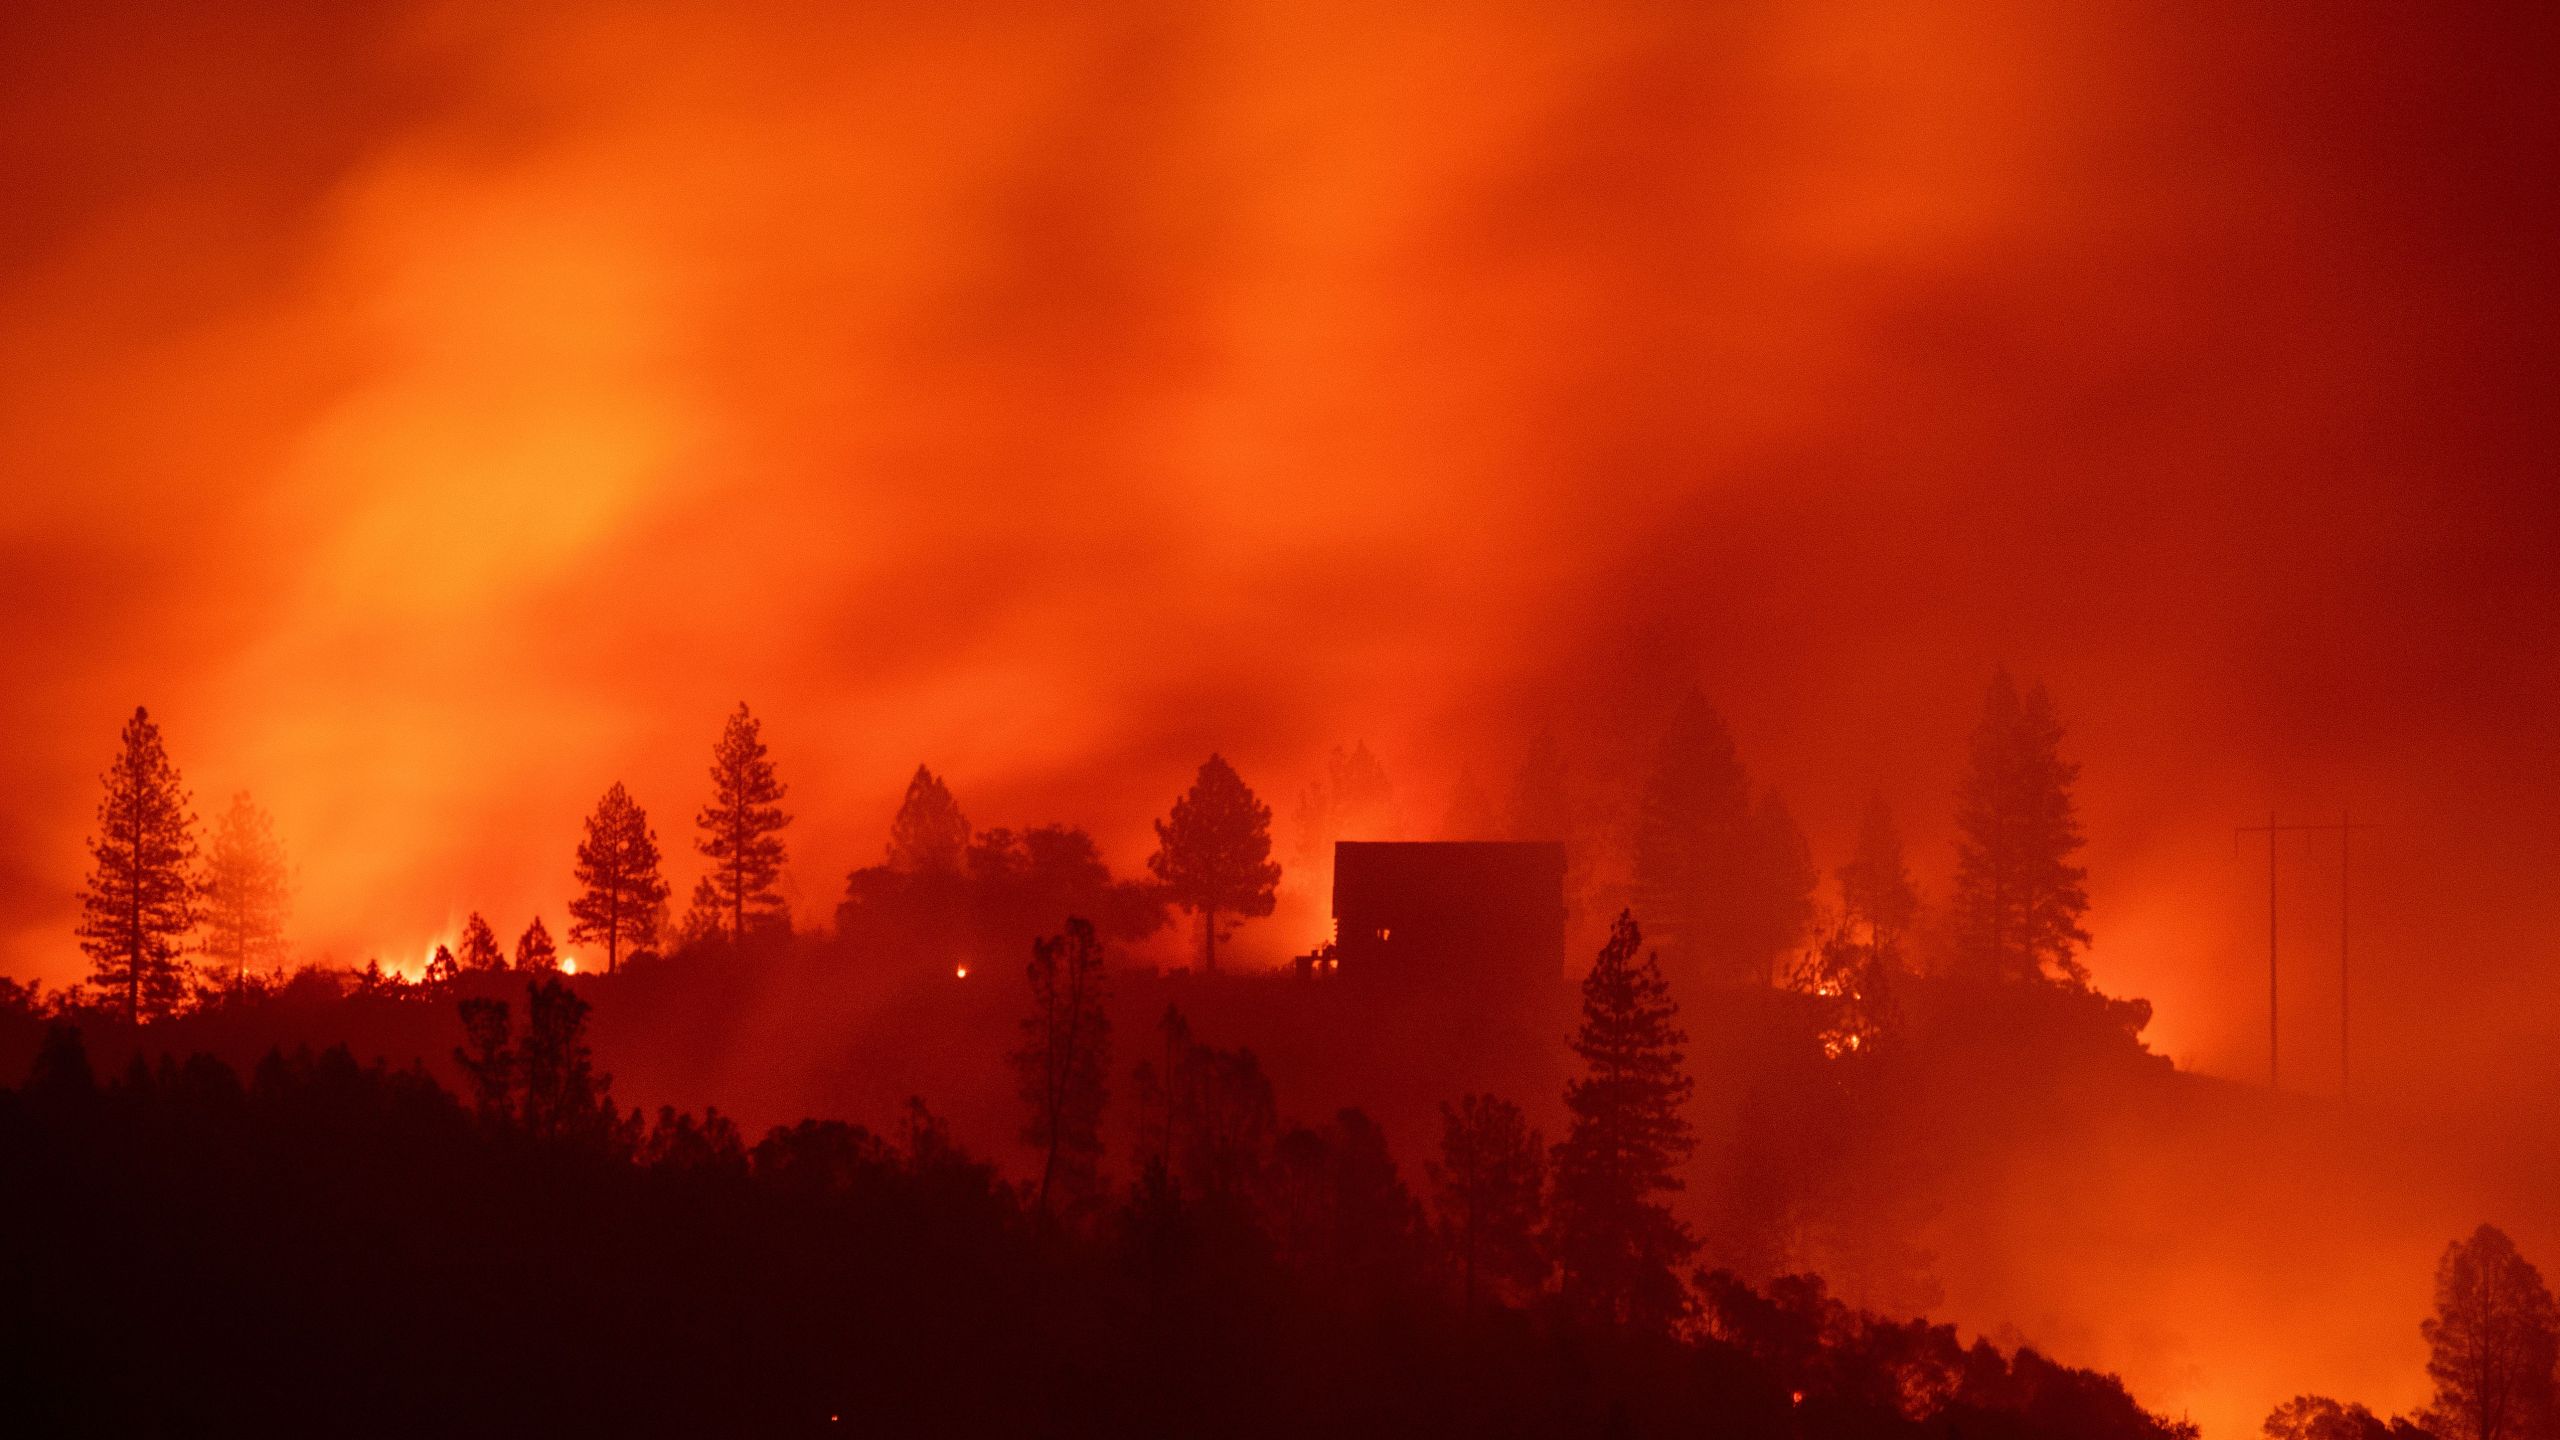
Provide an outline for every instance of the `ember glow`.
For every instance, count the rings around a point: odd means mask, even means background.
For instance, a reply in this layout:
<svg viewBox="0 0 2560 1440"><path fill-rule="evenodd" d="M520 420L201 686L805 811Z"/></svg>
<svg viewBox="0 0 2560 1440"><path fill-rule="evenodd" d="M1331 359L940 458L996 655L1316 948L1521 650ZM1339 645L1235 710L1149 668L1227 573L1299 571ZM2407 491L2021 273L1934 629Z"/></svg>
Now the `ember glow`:
<svg viewBox="0 0 2560 1440"><path fill-rule="evenodd" d="M1274 810L1275 910L1237 922L1233 968L1330 974L1332 841L1461 839L1471 793L1500 809L1541 733L1566 755L1581 834L1572 883L1624 898L1642 778L1680 698L1700 691L1804 833L1828 908L1871 796L1899 816L1924 904L1951 893L1966 742L1995 668L2050 687L2079 773L2093 987L2153 1006L2143 1042L2192 1077L2256 1086L2269 1068L2267 874L2235 826L2357 817L2352 894L2333 839L2294 835L2278 849L2279 1018L2291 1150L2236 1120L2070 1136L2089 1188L2055 1203L2025 1154L1989 1154L1935 1241L1941 1319L2122 1375L2143 1404L2235 1438L2303 1391L2413 1411L2430 1393L2415 1324L2442 1243L2487 1218L2560 1264L2551 1092L2560 1014L2560 591L2550 7L1951 4L952 6L259 0L224 6L21 6L0 17L0 722L0 974L60 989L90 973L74 935L101 770L128 715L147 703L205 820L241 790L270 810L291 866L290 963L419 980L477 912L507 948L539 913L584 995L632 964L566 924L581 822L616 781L644 807L665 857L671 934L712 862L695 844L710 742L744 699L790 791L781 900L798 935L827 936L921 762L977 828L1083 827L1116 878L1143 877L1169 805L1214 751ZM847 1046L893 1056L880 995L820 1008L752 987L684 1049L599 999L597 1032L628 1099L783 1121L855 1108ZM951 1034L1014 997L1027 952L926 975ZM1132 971L1191 965L1198 925L1104 938ZM945 1097L965 1141L1010 1145L1009 1088ZM1316 806L1354 745L1393 783L1368 810ZM1441 1093L1327 1098L1423 1116L1397 1152L1417 1176ZM1820 1039L1833 1062L1888 1049L1862 1021ZM1569 931L1577 976L1608 928L1595 909Z"/></svg>

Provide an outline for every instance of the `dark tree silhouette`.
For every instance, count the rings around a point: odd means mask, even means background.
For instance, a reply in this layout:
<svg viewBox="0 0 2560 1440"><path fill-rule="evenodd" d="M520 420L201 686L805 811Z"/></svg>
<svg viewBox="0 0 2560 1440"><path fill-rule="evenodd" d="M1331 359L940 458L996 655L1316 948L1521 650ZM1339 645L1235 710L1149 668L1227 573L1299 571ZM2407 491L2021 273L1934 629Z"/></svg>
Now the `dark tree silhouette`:
<svg viewBox="0 0 2560 1440"><path fill-rule="evenodd" d="M1027 971L1033 1007L1023 1022L1023 1041L1012 1057L1020 1096L1029 1110L1021 1139L1044 1155L1035 1208L1048 1215L1053 1192L1065 1198L1067 1209L1081 1209L1100 1194L1101 1123L1108 1096L1109 1028L1103 946L1090 922L1071 917L1063 933L1036 941Z"/></svg>
<svg viewBox="0 0 2560 1440"><path fill-rule="evenodd" d="M2083 985L2088 973L2074 952L2090 940L2080 921L2087 908L2086 871L2070 862L2084 844L2069 791L2079 767L2059 754L2063 729L2046 689L2037 684L2022 696L2004 668L1992 680L1957 797L1958 867L1950 903L1958 960L1966 972L1981 980L2020 981L2050 976Z"/></svg>
<svg viewBox="0 0 2560 1440"><path fill-rule="evenodd" d="M189 797L147 710L138 707L124 728L119 753L103 777L105 791L97 812L98 832L88 840L92 861L76 935L94 964L91 981L110 994L121 994L129 1024L170 1014L182 996L182 942L197 923L201 892L195 868L197 849Z"/></svg>
<svg viewBox="0 0 2560 1440"><path fill-rule="evenodd" d="M16 1433L94 1435L336 1434L357 1414L371 1434L505 1433L667 1435L867 1432L954 1437L1238 1434L1251 1437L1716 1435L1874 1440L2194 1440L2195 1429L2145 1414L2114 1379L1958 1337L1953 1328L1851 1312L1806 1276L1750 1287L1721 1274L1700 1279L1706 1323L1669 1337L1581 1323L1571 1312L1469 1317L1434 1293L1436 1259L1378 1127L1354 1109L1281 1138L1248 1205L1219 1204L1150 1164L1132 1194L1092 1228L1043 1234L1025 1193L958 1148L919 1105L889 1137L831 1120L777 1127L752 1146L718 1113L619 1117L585 1055L577 996L544 978L519 1037L498 1000L465 1009L465 1067L488 1100L479 1121L421 1069L360 1062L344 1047L271 1053L246 1078L206 1055L97 1076L72 1028L48 1031L23 1086L0 1093L0 1175L32 1179L0 1186L0 1266L18 1303L0 1308L0 1383Z"/></svg>
<svg viewBox="0 0 2560 1440"><path fill-rule="evenodd" d="M2541 1276L2501 1230L2484 1224L2466 1239L2449 1245L2437 1269L2435 1314L2420 1327L2430 1350L2427 1370L2436 1390L2424 1420L2444 1440L2538 1440L2551 1434L2555 1419L2554 1368L2560 1361L2560 1319Z"/></svg>
<svg viewBox="0 0 2560 1440"><path fill-rule="evenodd" d="M1271 812L1220 755L1213 754L1200 768L1191 789L1176 801L1168 818L1155 823L1160 846L1148 864L1173 903L1199 914L1203 923L1203 970L1215 972L1219 916L1254 918L1273 913L1280 867L1269 859Z"/></svg>
<svg viewBox="0 0 2560 1440"><path fill-rule="evenodd" d="M948 787L926 767L919 765L907 788L893 821L887 846L887 863L891 869L908 874L956 874L962 868L972 837L971 826Z"/></svg>
<svg viewBox="0 0 2560 1440"><path fill-rule="evenodd" d="M513 968L521 974L548 974L558 970L558 954L556 946L541 918L536 915L516 943Z"/></svg>
<svg viewBox="0 0 2560 1440"><path fill-rule="evenodd" d="M1799 943L1811 918L1811 894L1818 882L1802 834L1774 794L1755 800L1725 723L1703 697L1692 691L1673 714L1641 799L1634 842L1633 902L1675 970L1721 984L1766 985L1774 978L1776 959Z"/></svg>
<svg viewBox="0 0 2560 1440"><path fill-rule="evenodd" d="M607 953L606 973L614 973L624 950L640 951L654 948L669 891L660 873L660 851L645 814L619 781L611 786L585 824L585 834L577 850L574 877L582 892L570 902L572 943L603 942Z"/></svg>
<svg viewBox="0 0 2560 1440"><path fill-rule="evenodd" d="M610 1101L610 1077L596 1072L584 1032L590 1006L558 975L537 975L527 986L526 1026L520 1036L513 1030L511 1006L503 1000L484 997L467 998L458 1006L466 1042L453 1053L471 1085L475 1109L485 1118L509 1124L536 1138L628 1151L636 1139ZM636 1111L629 1125L639 1124Z"/></svg>
<svg viewBox="0 0 2560 1440"><path fill-rule="evenodd" d="M776 923L786 918L785 904L775 887L786 856L780 832L791 820L776 803L786 795L760 737L760 725L742 701L716 745L712 765L713 799L699 811L697 849L713 862L713 869L699 881L693 900L697 910L720 918L732 943L743 943L752 923Z"/></svg>
<svg viewBox="0 0 2560 1440"><path fill-rule="evenodd" d="M422 975L422 983L433 988L441 988L451 986L460 976L460 967L452 950L446 945L438 943Z"/></svg>
<svg viewBox="0 0 2560 1440"><path fill-rule="evenodd" d="M1372 1297L1394 1292L1413 1271L1422 1214L1396 1167L1382 1129L1362 1110L1345 1107L1323 1128L1298 1127L1277 1139L1264 1191L1267 1224L1282 1262L1336 1290Z"/></svg>
<svg viewBox="0 0 2560 1440"><path fill-rule="evenodd" d="M474 1109L486 1120L510 1119L517 1082L517 1055L513 1044L511 1010L507 1001L488 997L474 997L461 1000L459 1010L465 1042L454 1051L454 1058L469 1082Z"/></svg>
<svg viewBox="0 0 2560 1440"><path fill-rule="evenodd" d="M1907 931L1918 913L1919 897L1907 868L1901 834L1891 810L1880 794L1870 798L1863 814L1857 849L1851 861L1836 871L1841 892L1844 920L1874 944L1888 943Z"/></svg>
<svg viewBox="0 0 2560 1440"><path fill-rule="evenodd" d="M1277 1127L1276 1097L1256 1055L1249 1049L1224 1049L1197 1042L1180 1010L1170 1005L1159 1024L1163 1058L1143 1061L1134 1070L1142 1110L1157 1117L1150 1140L1155 1148L1153 1160L1164 1165L1171 1178L1192 1194L1223 1203L1240 1201L1255 1193L1268 1162Z"/></svg>
<svg viewBox="0 0 2560 1440"><path fill-rule="evenodd" d="M1895 1021L1894 981L1906 968L1901 939L1918 911L1918 896L1907 871L1899 831L1882 797L1874 797L1865 809L1857 853L1837 873L1842 896L1840 920L1807 951L1791 976L1794 987L1822 1002L1819 1039L1826 1054L1835 1059L1854 1054L1871 1054Z"/></svg>
<svg viewBox="0 0 2560 1440"><path fill-rule="evenodd" d="M1348 749L1335 745L1327 758L1325 774L1301 790L1295 817L1300 862L1316 871L1329 872L1333 842L1342 839L1378 839L1391 838L1393 783L1363 740Z"/></svg>
<svg viewBox="0 0 2560 1440"><path fill-rule="evenodd" d="M283 850L275 836L271 817L244 792L237 794L213 830L204 879L203 948L208 960L236 984L244 981L253 966L263 971L282 967L286 955L284 928L289 901L288 874Z"/></svg>
<svg viewBox="0 0 2560 1440"><path fill-rule="evenodd" d="M1000 828L979 834L970 846L967 863L971 910L985 928L982 946L1013 948L1023 933L1034 933L1060 915L1088 916L1102 939L1132 941L1154 934L1164 923L1167 906L1159 886L1143 881L1114 879L1093 838L1081 829L1047 824L1018 832Z"/></svg>
<svg viewBox="0 0 2560 1440"><path fill-rule="evenodd" d="M1550 1267L1541 1239L1547 1156L1543 1136L1527 1123L1518 1105L1495 1097L1469 1094L1454 1106L1443 1101L1440 1155L1427 1168L1434 1190L1435 1226L1459 1272L1463 1304L1472 1311L1483 1287L1515 1295L1533 1293L1543 1285Z"/></svg>
<svg viewBox="0 0 2560 1440"><path fill-rule="evenodd" d="M475 911L466 918L456 958L460 970L469 973L489 973L507 968L507 960L491 925L482 915Z"/></svg>
<svg viewBox="0 0 2560 1440"><path fill-rule="evenodd" d="M923 968L948 970L955 965L992 965L1020 953L1069 915L1087 917L1103 940L1138 940L1154 933L1164 924L1166 906L1160 887L1148 882L1115 880L1092 838L1080 829L1050 825L1019 831L1000 827L975 834L960 868L907 870L885 862L851 871L836 916L837 937L856 954L907 957Z"/></svg>
<svg viewBox="0 0 2560 1440"><path fill-rule="evenodd" d="M538 1137L610 1144L620 1139L618 1116L610 1100L610 1076L595 1072L584 1026L590 1007L556 974L536 977L527 990L527 1026L516 1055L520 1088L518 1119L527 1132Z"/></svg>
<svg viewBox="0 0 2560 1440"><path fill-rule="evenodd" d="M2261 1429L2267 1440L2442 1440L2437 1435L2404 1416L2383 1420L2362 1404L2343 1404L2326 1396L2298 1396L2279 1405L2267 1417Z"/></svg>
<svg viewBox="0 0 2560 1440"><path fill-rule="evenodd" d="M1677 1023L1677 1009L1654 955L1638 956L1642 936L1632 916L1621 914L1582 987L1583 1015L1571 1045L1587 1068L1566 1090L1571 1127L1554 1154L1550 1217L1551 1245L1561 1273L1563 1297L1572 1311L1598 1322L1652 1331L1669 1328L1687 1309L1678 1269L1697 1244L1660 1198L1683 1188L1677 1173L1695 1143L1683 1112L1693 1085L1684 1067L1686 1036Z"/></svg>

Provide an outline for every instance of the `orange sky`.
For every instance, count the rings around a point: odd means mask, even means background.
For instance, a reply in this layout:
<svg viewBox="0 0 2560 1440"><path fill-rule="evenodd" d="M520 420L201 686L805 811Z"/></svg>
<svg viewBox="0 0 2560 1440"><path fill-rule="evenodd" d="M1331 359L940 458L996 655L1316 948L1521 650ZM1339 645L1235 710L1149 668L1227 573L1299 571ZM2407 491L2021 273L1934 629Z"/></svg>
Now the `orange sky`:
<svg viewBox="0 0 2560 1440"><path fill-rule="evenodd" d="M1204 753L1223 748L1286 817L1329 746L1367 739L1423 832L1461 766L1498 785L1535 728L1554 726L1587 773L1626 773L1679 689L1700 684L1836 865L1871 789L1901 807L1925 885L1944 886L1949 795L1984 678L2001 661L2055 688L2083 763L2098 983L2158 1003L2153 1043L2191 1066L2255 1078L2264 1067L2263 852L2233 856L2231 825L2355 809L2378 823L2359 868L2360 1068L2376 1101L2555 1135L2552 875L2560 871L2560 448L2554 441L2551 7L2046 3L1034 5L303 3L35 4L0 18L0 973L76 979L71 917L98 775L126 712L150 704L206 815L244 786L272 807L300 872L296 937L306 957L405 959L468 909L561 922L578 818L618 778L651 810L684 891L709 742L735 702L755 704L791 790L794 909L820 925L919 760L943 772L980 823L1083 822L1126 868ZM2078 1353L2244 1422L2277 1376L2409 1404L2431 1212L2331 1316L2340 1339L2244 1374L2190 1337L2194 1377L2162 1379L2137 1294ZM2287 849L2288 1053L2308 1089L2334 1075L2334 859ZM2188 1313L2233 1315L2219 1251L2202 1241L2173 1280ZM1318 913L1305 893L1243 948L1286 954ZM2521 1241L2560 1247L2560 1216L2525 1216Z"/></svg>
<svg viewBox="0 0 2560 1440"><path fill-rule="evenodd" d="M2374 815L2369 914L2377 1077L2464 1055L2529 1055L2547 1032L2556 647L2546 15L2457 19L2390 7L1843 4L864 7L720 4L13 7L1 22L0 424L6 814L0 814L0 972L74 978L69 921L95 783L123 712L149 702L207 813L242 786L270 804L300 868L299 942L347 962L420 944L464 908L559 917L577 818L611 780L628 780L681 860L718 718L751 700L793 788L794 906L819 924L917 761L933 763L981 822L1082 821L1134 866L1147 824L1214 745L1287 813L1326 746L1368 738L1426 825L1461 763L1496 781L1542 723L1594 758L1630 752L1678 687L1702 683L1834 864L1869 788L1892 795L1939 879L1947 795L1982 678L2002 660L2055 685L2085 764L2100 983L2159 1001L2162 1048L2232 1074L2263 1064L2257 868L2231 857L2228 827L2275 806ZM2296 853L2305 1079L2332 1065L2326 860Z"/></svg>

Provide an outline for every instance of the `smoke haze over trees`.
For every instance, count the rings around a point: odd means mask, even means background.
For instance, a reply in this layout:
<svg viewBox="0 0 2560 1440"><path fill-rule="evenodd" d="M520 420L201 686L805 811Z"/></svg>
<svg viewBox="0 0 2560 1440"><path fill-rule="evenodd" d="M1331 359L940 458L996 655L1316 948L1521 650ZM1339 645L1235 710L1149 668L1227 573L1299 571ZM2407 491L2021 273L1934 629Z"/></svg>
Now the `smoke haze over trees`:
<svg viewBox="0 0 2560 1440"><path fill-rule="evenodd" d="M1255 1072L1276 1090L1294 1253L1364 1253L1309 1216L1389 1213L1364 1115L1427 1207L1442 1102L1501 1095L1550 1143L1566 1135L1569 1012L1351 1022L1273 976L1332 933L1297 804L1339 749L1392 776L1390 824L1417 840L1478 781L1509 835L1567 844L1568 987L1629 907L1660 947L1695 1085L1677 1215L1774 1313L1732 1297L1755 1365L1823 1369L1791 1334L1897 1343L1777 1283L1816 1270L1832 1296L2118 1373L2157 1409L2246 1435L2282 1397L2341 1397L2305 1425L2417 1417L2434 1394L2412 1323L2444 1241L2493 1218L2524 1255L2560 1246L2551 1056L2560 1050L2560 666L2555 380L2550 6L1664 5L918 8L561 0L535 21L485 0L248 0L211 7L0 6L0 653L0 1085L55 1016L78 1022L115 1094L129 1059L217 1051L247 1087L270 1046L422 1061L456 1092L454 1006L522 996L513 944L540 915L626 1102L734 1112L743 1140L813 1117L903 1135L906 1096L927 1092L953 1144L1020 1166L1011 1074L1030 941L1082 916L1109 950L1116 1059L1103 1169L1138 1184L1141 1059L1180 1079L1156 1020L1178 1005L1251 1134ZM662 835L672 913L643 961L580 928L579 826L611 783L702 840L703 746L748 696L787 829L734 832L758 873ZM1214 751L1276 811L1267 914L1184 909L1146 867L1170 802ZM98 774L139 701L204 808L188 865L176 822L121 859ZM1643 839L1664 742L1692 690L1711 698L1745 783ZM224 899L226 803L249 792L291 863L282 955ZM885 864L884 832L921 760L973 824L962 861L925 879ZM1873 796L1891 809L1919 910L1881 928L1849 881ZM2314 835L2235 861L2230 828L2269 813L2354 829L2354 857ZM1765 841L1714 909L1684 877L1746 825ZM492 1349L540 1364L540 1326L509 1318ZM1208 1244L1159 1205L1155 1256ZM2260 1091L2277 989L2286 1091ZM1985 678L2015 674L2013 723L1991 724ZM700 1118L662 1153L727 1152Z"/></svg>

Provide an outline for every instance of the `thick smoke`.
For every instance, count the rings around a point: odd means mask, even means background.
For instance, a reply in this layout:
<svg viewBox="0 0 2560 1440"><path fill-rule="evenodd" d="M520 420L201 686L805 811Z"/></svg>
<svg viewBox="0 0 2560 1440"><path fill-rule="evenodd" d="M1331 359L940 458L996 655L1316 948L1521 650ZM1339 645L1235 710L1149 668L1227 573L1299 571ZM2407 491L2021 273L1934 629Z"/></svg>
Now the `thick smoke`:
<svg viewBox="0 0 2560 1440"><path fill-rule="evenodd" d="M1996 663L2051 684L2084 764L2099 985L2157 1002L2154 1044L2195 1068L2254 1077L2264 1064L2263 852L2233 853L2233 824L2358 812L2359 1073L2375 1101L2419 1117L2546 1073L2560 632L2553 469L2547 10L1826 5L849 7L815 4L20 6L0 18L0 587L1 718L0 970L66 983L92 786L123 712L148 702L208 813L239 787L268 802L299 862L298 940L309 958L411 960L468 909L560 922L576 820L611 781L627 780L680 857L720 716L754 703L792 788L795 908L820 925L920 759L985 823L1082 822L1125 867L1201 756L1222 748L1283 813L1333 745L1367 739L1426 831L1462 767L1495 786L1544 727L1593 775L1625 774L1680 690L1702 686L1835 864L1871 790L1894 800L1935 883L1969 714ZM2305 843L2281 855L2292 1078L2315 1091L2335 1077L2335 856ZM1274 958L1317 933L1322 899L1304 886L1258 943ZM2356 1315L2399 1326L2416 1295L2365 1289ZM2134 1325L2073 1358L2135 1365Z"/></svg>

